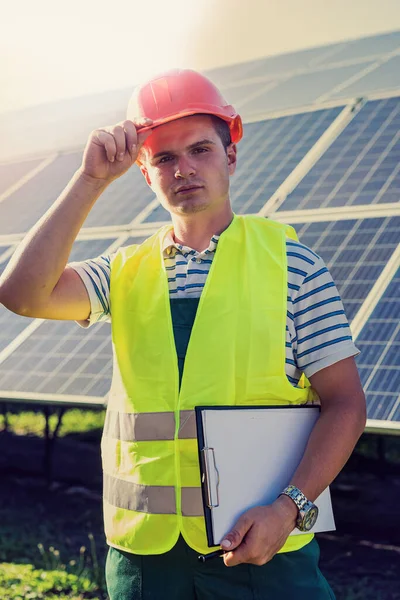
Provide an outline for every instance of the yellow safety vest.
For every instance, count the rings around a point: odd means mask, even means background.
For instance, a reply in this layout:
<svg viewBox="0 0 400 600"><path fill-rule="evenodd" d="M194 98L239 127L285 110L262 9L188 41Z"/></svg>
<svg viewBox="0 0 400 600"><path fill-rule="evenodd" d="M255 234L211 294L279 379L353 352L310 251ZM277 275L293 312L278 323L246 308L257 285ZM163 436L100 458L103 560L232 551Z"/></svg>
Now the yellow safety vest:
<svg viewBox="0 0 400 600"><path fill-rule="evenodd" d="M314 397L311 388L297 388L290 384L285 373L285 333L287 306L287 277L286 236L297 239L291 227L259 217L236 216L220 237L216 253L201 296L187 351L180 391L177 358L171 317L168 284L162 252L162 242L169 226L163 228L140 245L121 248L112 261L110 291L114 356L114 370L102 443L102 455L104 474L104 513L107 541L112 546L136 554L160 554L172 549L181 533L189 546L201 553L210 551L206 539L200 483L194 407L201 405L253 405L305 403ZM290 536L281 551L296 550L309 542L313 535Z"/></svg>

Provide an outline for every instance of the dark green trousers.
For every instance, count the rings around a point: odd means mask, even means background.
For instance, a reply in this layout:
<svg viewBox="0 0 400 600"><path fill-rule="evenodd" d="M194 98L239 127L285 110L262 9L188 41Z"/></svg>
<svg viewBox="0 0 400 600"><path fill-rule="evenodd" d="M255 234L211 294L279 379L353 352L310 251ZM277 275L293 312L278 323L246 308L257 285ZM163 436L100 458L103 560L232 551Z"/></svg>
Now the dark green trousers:
<svg viewBox="0 0 400 600"><path fill-rule="evenodd" d="M106 564L106 580L110 600L333 600L335 596L318 567L319 547L315 539L300 550L276 555L271 561L262 566L244 564L233 567L226 567L222 558L215 558L201 564L197 559L198 553L188 547L181 536L174 548L165 554L144 556L136 555L110 548Z"/></svg>

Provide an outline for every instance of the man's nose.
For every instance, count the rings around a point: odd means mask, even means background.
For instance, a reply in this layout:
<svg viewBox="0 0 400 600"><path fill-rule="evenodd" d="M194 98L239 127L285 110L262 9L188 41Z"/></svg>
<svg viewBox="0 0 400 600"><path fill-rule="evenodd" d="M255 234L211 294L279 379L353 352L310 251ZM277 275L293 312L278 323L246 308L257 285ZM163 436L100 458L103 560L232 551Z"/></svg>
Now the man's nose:
<svg viewBox="0 0 400 600"><path fill-rule="evenodd" d="M175 175L175 178L179 179L182 178L188 178L194 176L196 171L190 157L181 156L177 160Z"/></svg>

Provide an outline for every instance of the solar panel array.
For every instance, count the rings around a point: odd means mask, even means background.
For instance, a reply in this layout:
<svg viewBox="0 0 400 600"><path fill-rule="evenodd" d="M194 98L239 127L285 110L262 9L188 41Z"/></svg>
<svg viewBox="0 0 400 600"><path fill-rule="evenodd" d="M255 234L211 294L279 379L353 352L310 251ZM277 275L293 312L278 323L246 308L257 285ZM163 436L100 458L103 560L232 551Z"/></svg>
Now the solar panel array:
<svg viewBox="0 0 400 600"><path fill-rule="evenodd" d="M243 63L214 70L208 74L221 87L228 100L236 105L244 118L244 137L238 147L238 168L232 180L231 198L234 211L239 214L260 214L294 224L300 239L323 257L339 289L361 353L357 360L367 396L369 418L390 422L393 428L400 422L399 313L400 169L400 31L389 34ZM42 322L13 315L0 306L0 393L76 395L91 397L106 396L113 367L109 324L97 325L85 330L72 323L55 321ZM48 155L0 166L0 273L4 267L15 245L59 195L80 164L83 150ZM74 245L70 261L90 258L130 243L139 243L169 219L169 215L156 201L138 169L133 167L102 194L84 224L85 231Z"/></svg>
<svg viewBox="0 0 400 600"><path fill-rule="evenodd" d="M387 99L368 102L348 125L290 195L280 208L284 210L295 210L312 208L374 204L379 203L398 202L400 195L400 101L399 96Z"/></svg>

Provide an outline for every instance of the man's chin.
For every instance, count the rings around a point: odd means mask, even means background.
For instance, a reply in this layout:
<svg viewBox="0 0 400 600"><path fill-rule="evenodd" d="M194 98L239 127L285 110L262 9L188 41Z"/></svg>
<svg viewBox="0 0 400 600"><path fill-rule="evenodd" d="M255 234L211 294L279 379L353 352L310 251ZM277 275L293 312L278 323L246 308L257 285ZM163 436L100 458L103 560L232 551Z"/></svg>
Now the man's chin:
<svg viewBox="0 0 400 600"><path fill-rule="evenodd" d="M209 203L200 201L196 198L189 199L188 197L184 202L180 202L176 204L172 207L168 208L169 212L179 215L183 215L192 214L205 211L209 207Z"/></svg>

